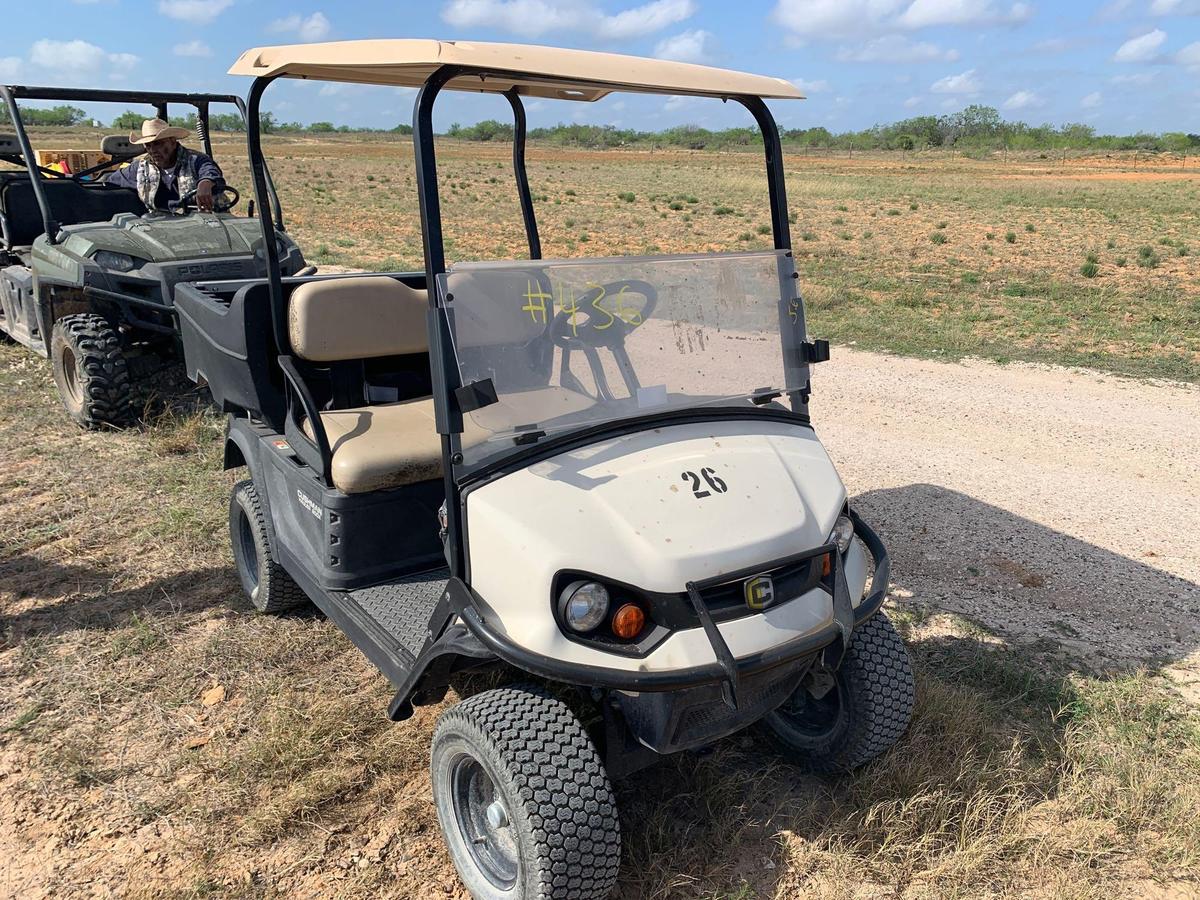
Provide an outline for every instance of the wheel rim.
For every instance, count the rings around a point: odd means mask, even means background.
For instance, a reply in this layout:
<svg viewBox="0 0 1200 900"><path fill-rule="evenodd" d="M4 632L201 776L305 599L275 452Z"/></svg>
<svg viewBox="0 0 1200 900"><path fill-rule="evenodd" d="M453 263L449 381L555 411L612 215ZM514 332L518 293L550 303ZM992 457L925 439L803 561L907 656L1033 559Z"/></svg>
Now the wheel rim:
<svg viewBox="0 0 1200 900"><path fill-rule="evenodd" d="M70 347L63 345L62 350L62 361L61 366L63 387L70 401L76 406L82 406L83 396L78 377L76 358Z"/></svg>
<svg viewBox="0 0 1200 900"><path fill-rule="evenodd" d="M798 688L776 712L789 731L806 742L819 743L834 735L842 725L845 715L845 707L841 682L835 677L833 687L821 698L814 697L805 687Z"/></svg>
<svg viewBox="0 0 1200 900"><path fill-rule="evenodd" d="M497 889L507 891L516 884L519 867L519 857L516 836L505 801L484 767L473 756L463 753L455 757L450 768L450 792L455 825L462 842L480 873Z"/></svg>
<svg viewBox="0 0 1200 900"><path fill-rule="evenodd" d="M257 590L259 582L258 552L249 518L243 511L238 518L237 540L242 560L242 574L247 588L251 596Z"/></svg>

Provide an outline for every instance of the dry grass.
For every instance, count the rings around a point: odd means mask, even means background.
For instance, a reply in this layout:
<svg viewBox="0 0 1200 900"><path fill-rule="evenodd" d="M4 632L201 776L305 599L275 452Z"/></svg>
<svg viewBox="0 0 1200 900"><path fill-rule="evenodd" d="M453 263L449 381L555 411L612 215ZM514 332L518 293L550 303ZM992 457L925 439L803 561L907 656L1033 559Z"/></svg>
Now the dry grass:
<svg viewBox="0 0 1200 900"><path fill-rule="evenodd" d="M119 893L137 897L463 896L437 833L426 769L428 739L439 709L424 708L404 726L384 721L388 686L332 625L311 612L275 619L253 615L232 572L224 521L231 477L220 472L220 421L196 404L150 405L144 432L83 435L63 421L43 360L0 346L0 604L0 842L7 856L1 891L23 896ZM1157 672L1091 674L1008 644L968 621L918 614L898 602L890 611L906 633L918 672L918 711L898 750L849 780L816 781L786 763L754 732L672 759L621 783L625 897L988 897L1005 894L1091 898L1200 890L1200 722ZM819 332L911 353L964 352L1091 361L1117 369L1196 377L1197 256L1160 252L1158 268L1116 267L1107 258L1186 236L1197 216L1193 176L1142 181L1116 166L884 158L849 161L798 158L791 169L794 227ZM614 175L610 155L535 151L531 168L549 254L652 252L765 245L757 156L625 153ZM420 261L410 154L404 144L279 139L271 144L294 230L311 254L324 242L323 262L410 269ZM449 146L443 155L454 257L500 255L520 245L503 148ZM1079 262L1094 250L1101 272L1083 285Z"/></svg>
<svg viewBox="0 0 1200 900"><path fill-rule="evenodd" d="M230 477L218 472L219 422L203 409L162 414L144 433L85 436L63 422L44 365L14 348L0 348L0 463L5 514L0 568L5 618L0 687L0 839L8 849L10 884L62 895L107 887L149 897L462 895L441 844L429 796L426 747L438 708L424 708L404 726L384 721L389 688L334 627L313 613L269 619L252 614L233 577L223 526ZM987 896L1014 893L1088 898L1193 887L1200 863L1200 721L1153 671L1104 676L1072 671L1013 649L970 622L891 607L915 655L919 688L917 718L898 750L853 778L829 783L803 775L753 732L724 741L707 754L685 754L619 783L625 844L621 897Z"/></svg>

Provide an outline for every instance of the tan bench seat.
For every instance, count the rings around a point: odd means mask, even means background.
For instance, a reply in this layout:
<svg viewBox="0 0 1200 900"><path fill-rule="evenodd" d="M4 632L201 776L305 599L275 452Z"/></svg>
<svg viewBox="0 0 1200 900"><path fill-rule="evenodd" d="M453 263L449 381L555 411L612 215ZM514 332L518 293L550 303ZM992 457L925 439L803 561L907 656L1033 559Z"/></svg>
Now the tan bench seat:
<svg viewBox="0 0 1200 900"><path fill-rule="evenodd" d="M415 400L321 412L321 418L333 454L331 472L333 483L340 491L350 494L381 490L441 477L441 442L435 426L433 402L430 397ZM561 387L551 386L507 395L497 403L467 415L464 422L463 445L468 448L482 442L493 432L511 429L514 425L546 420L586 409L595 403L591 398ZM303 430L312 438L312 427L304 419Z"/></svg>

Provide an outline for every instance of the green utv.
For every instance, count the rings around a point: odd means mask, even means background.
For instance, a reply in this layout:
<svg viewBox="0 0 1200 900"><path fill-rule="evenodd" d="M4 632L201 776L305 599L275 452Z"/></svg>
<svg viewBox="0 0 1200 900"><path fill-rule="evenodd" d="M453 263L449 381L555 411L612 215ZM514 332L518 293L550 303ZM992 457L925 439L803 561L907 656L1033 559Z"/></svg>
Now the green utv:
<svg viewBox="0 0 1200 900"><path fill-rule="evenodd" d="M0 85L0 99L13 133L0 135L0 161L19 168L0 170L0 333L51 360L54 378L63 405L76 422L87 429L127 427L136 421L135 395L181 356L173 297L178 284L262 278L267 274L262 234L251 202L244 217L230 213L241 197L231 186L217 196L212 214L196 210L193 193L181 197L171 212L148 211L134 190L103 183L104 176L143 152L123 135L105 136L98 154L63 151L76 159L75 171L62 171L34 154L16 101L44 100L146 104L165 121L172 103L194 109L196 135L206 154L213 155L208 134L210 103L234 104L244 118L244 104L236 96L48 88ZM281 208L273 188L269 191L281 270L285 276L309 271L298 247L282 229Z"/></svg>

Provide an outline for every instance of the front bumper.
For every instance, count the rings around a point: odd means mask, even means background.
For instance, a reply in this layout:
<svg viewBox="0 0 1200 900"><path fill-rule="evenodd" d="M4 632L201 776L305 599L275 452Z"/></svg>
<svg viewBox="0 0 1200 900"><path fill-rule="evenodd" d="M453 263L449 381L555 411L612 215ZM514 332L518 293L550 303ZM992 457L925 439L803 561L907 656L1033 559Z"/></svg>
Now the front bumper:
<svg viewBox="0 0 1200 900"><path fill-rule="evenodd" d="M850 511L856 533L870 554L875 565L871 592L855 607L850 607L848 593L839 599L835 586L834 621L820 629L762 651L736 658L732 657L715 627L705 629L714 650L716 662L668 671L644 671L622 670L562 661L529 650L516 644L506 635L491 626L480 612L487 604L459 579L451 579L448 586L452 603L467 626L486 647L503 661L540 677L580 686L639 692L669 691L714 684L727 686L727 701L737 702L737 684L741 678L801 660L817 653L841 638L844 647L851 630L879 611L887 594L891 562L882 540L856 513ZM835 583L845 589L840 557L835 554ZM761 568L766 569L780 563L765 563ZM702 622L708 616L698 608Z"/></svg>

